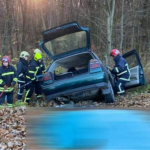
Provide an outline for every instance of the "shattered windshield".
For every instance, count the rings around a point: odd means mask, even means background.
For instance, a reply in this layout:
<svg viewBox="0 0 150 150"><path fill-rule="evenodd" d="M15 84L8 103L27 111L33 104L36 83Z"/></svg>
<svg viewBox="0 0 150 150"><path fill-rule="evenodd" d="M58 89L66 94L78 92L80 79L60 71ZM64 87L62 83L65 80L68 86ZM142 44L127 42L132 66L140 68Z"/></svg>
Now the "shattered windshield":
<svg viewBox="0 0 150 150"><path fill-rule="evenodd" d="M45 46L50 52L53 56L58 55L62 53L69 52L69 51L81 48L86 47L87 43L86 41L87 41L86 33L85 31L81 31L79 32L78 32L66 35L53 40L45 43Z"/></svg>

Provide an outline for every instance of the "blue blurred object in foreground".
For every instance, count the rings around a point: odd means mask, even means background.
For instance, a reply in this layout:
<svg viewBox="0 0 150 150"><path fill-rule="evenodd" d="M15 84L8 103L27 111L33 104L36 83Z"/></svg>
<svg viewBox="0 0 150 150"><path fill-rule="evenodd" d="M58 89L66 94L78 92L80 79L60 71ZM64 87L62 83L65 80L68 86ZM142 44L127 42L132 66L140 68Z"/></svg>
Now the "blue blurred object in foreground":
<svg viewBox="0 0 150 150"><path fill-rule="evenodd" d="M38 119L32 119L33 122L27 121L28 125L27 131L29 131L29 137L31 134L37 146L41 148L41 150L48 149L77 149L108 150L128 150L126 149L135 150L146 150L144 149L150 150L150 111L124 110L80 110L76 111L47 111L45 115L38 116Z"/></svg>

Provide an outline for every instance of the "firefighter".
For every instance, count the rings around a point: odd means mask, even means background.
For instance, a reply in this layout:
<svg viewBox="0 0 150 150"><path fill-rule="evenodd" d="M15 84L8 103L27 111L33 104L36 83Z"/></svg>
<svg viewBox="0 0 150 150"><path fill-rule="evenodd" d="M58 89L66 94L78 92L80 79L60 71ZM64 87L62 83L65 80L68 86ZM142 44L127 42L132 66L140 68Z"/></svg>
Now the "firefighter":
<svg viewBox="0 0 150 150"><path fill-rule="evenodd" d="M27 89L25 97L25 103L26 101L29 105L30 99L34 91L36 82L36 77L38 74L40 70L40 66L42 62L42 55L40 53L36 53L34 56L34 58L29 65L28 70L26 77L27 79L27 83L31 83L28 85L27 84Z"/></svg>
<svg viewBox="0 0 150 150"><path fill-rule="evenodd" d="M17 64L18 81L18 92L17 96L18 102L21 102L22 97L24 89L22 86L26 83L26 76L28 69L28 59L30 55L29 54L27 51L22 51L20 55L20 59L18 63Z"/></svg>
<svg viewBox="0 0 150 150"><path fill-rule="evenodd" d="M37 80L35 83L35 95L37 99L42 98L42 92L41 81ZM45 73L46 72L45 67L43 60L43 57L41 61L39 68L40 67L37 73L37 75L41 75ZM42 56L42 53L40 49L36 48L34 51L34 56L36 53L40 53ZM32 60L34 60L33 58Z"/></svg>
<svg viewBox="0 0 150 150"><path fill-rule="evenodd" d="M43 56L42 59L40 67L43 74L44 73L46 72L45 67L43 60ZM36 48L34 51L34 56L36 53L40 53L42 56L42 53L40 49Z"/></svg>
<svg viewBox="0 0 150 150"><path fill-rule="evenodd" d="M111 56L114 58L115 64L114 68L111 71L111 73L116 75L117 77L116 86L116 90L117 94L122 95L124 96L125 94L125 87L126 83L130 81L130 72L128 64L125 59L121 56L119 50L115 49L112 49L110 53L110 57Z"/></svg>
<svg viewBox="0 0 150 150"><path fill-rule="evenodd" d="M3 56L2 61L2 66L0 68L0 94L1 92L0 101L0 105L3 105L5 103L5 99L7 96L7 105L10 107L12 107L13 101L13 95L14 87L17 81L17 73L15 68L11 65L10 64L11 60L9 56Z"/></svg>

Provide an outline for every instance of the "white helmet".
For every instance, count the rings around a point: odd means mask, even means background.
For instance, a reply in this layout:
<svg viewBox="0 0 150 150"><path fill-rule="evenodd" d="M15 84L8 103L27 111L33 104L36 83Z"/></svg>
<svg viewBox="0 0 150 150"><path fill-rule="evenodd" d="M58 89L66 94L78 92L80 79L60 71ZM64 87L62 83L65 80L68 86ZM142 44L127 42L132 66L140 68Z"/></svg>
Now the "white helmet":
<svg viewBox="0 0 150 150"><path fill-rule="evenodd" d="M42 56L42 53L40 49L36 48L34 51L34 56L36 53L40 53Z"/></svg>
<svg viewBox="0 0 150 150"><path fill-rule="evenodd" d="M22 51L20 54L20 58L24 58L25 60L25 57L29 57L31 55L26 51Z"/></svg>

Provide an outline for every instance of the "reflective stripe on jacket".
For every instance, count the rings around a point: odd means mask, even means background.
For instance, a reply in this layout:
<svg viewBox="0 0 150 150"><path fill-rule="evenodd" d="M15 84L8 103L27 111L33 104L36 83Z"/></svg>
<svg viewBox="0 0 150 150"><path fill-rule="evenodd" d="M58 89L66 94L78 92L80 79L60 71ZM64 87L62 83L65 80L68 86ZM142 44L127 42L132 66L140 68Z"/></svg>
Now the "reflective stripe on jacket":
<svg viewBox="0 0 150 150"><path fill-rule="evenodd" d="M10 86L12 82L16 83L18 79L17 78L17 74L16 70L13 66L9 65L8 68L7 68L3 66L0 67L0 91L3 91L4 88L2 87L5 85ZM11 87L9 88L4 92L10 92L14 89Z"/></svg>
<svg viewBox="0 0 150 150"><path fill-rule="evenodd" d="M30 80L34 81L36 79L36 75L38 75L42 74L41 65L40 67L41 63L38 62L33 59L34 60L30 61L32 63L30 63L28 68L28 72L26 76L27 79Z"/></svg>
<svg viewBox="0 0 150 150"><path fill-rule="evenodd" d="M117 75L120 81L121 80L126 81L130 81L130 77L131 75L129 67L125 59L120 55L116 56L115 59L114 57L115 65L112 71L111 70L112 73Z"/></svg>
<svg viewBox="0 0 150 150"><path fill-rule="evenodd" d="M4 92L11 92L15 89L13 87L8 87ZM4 89L4 87L0 87L0 92L3 92Z"/></svg>
<svg viewBox="0 0 150 150"><path fill-rule="evenodd" d="M39 67L40 67L37 73L37 75L40 75L46 72L46 71L43 59L42 58L41 64L40 62ZM33 61L35 61L33 57L29 62L29 66L32 62Z"/></svg>

